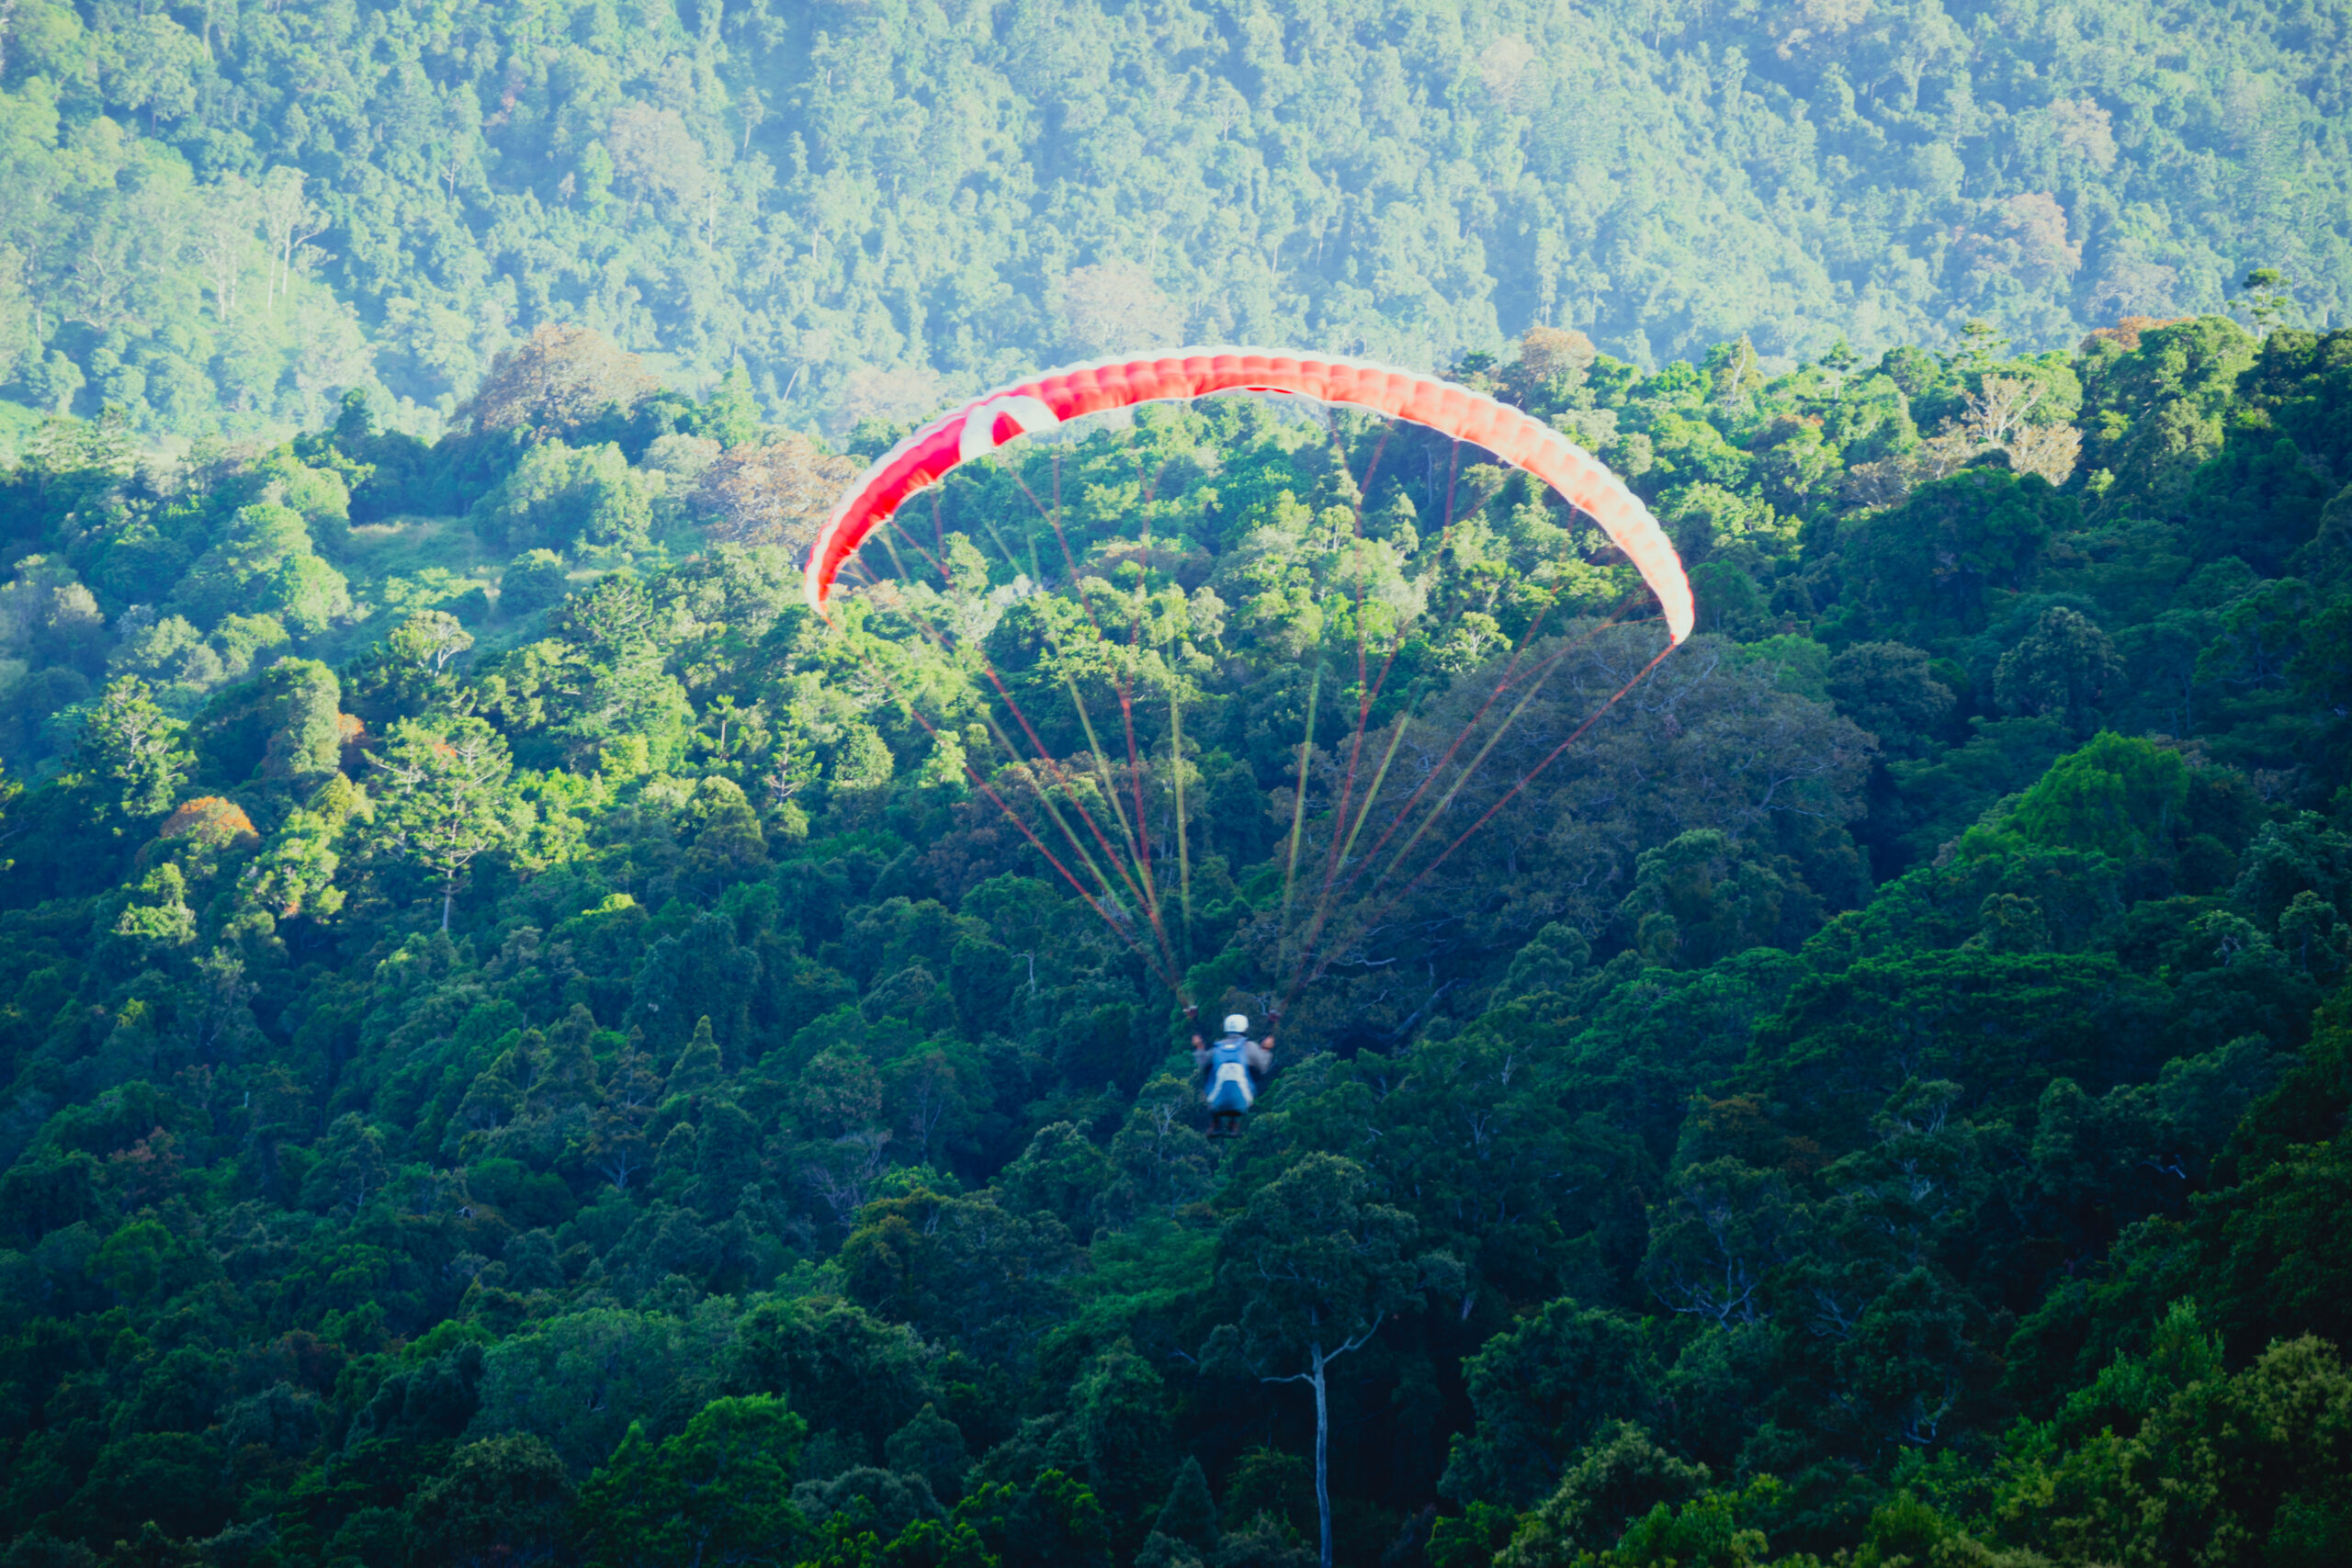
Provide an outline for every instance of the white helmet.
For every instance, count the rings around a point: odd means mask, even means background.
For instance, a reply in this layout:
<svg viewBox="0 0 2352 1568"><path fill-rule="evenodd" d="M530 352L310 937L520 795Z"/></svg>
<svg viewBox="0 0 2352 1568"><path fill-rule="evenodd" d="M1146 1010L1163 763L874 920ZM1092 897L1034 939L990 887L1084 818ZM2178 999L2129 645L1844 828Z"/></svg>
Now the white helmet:
<svg viewBox="0 0 2352 1568"><path fill-rule="evenodd" d="M1246 1015L1227 1015L1224 1021L1225 1032L1238 1034L1246 1032L1249 1026L1249 1020Z"/></svg>

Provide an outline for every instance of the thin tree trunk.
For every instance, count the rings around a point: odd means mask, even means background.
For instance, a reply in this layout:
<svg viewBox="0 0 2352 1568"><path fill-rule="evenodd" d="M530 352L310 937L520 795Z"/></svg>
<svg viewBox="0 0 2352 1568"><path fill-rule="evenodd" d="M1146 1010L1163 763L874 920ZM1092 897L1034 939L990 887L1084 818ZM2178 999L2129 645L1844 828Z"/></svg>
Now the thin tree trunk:
<svg viewBox="0 0 2352 1568"><path fill-rule="evenodd" d="M1316 1487L1320 1529L1320 1568L1333 1568L1333 1548L1331 1515L1328 1488L1328 1414L1327 1387L1324 1371L1326 1360L1320 1350L1319 1341L1309 1344L1313 1371L1311 1381L1315 1394L1317 1424L1315 1458Z"/></svg>
<svg viewBox="0 0 2352 1568"><path fill-rule="evenodd" d="M454 883L445 884L445 897L441 930L446 933L449 930L452 906L454 897Z"/></svg>

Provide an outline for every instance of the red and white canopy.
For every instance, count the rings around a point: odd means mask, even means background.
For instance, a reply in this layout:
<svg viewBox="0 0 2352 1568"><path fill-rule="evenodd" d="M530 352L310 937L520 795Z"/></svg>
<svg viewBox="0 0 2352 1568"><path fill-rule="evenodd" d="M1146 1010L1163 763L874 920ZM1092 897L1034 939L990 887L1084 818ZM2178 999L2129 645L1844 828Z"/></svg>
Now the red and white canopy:
<svg viewBox="0 0 2352 1568"><path fill-rule="evenodd" d="M1694 615L1690 588L1672 543L1641 501L1606 467L1561 434L1522 412L1444 380L1353 359L1239 347L1179 349L1067 367L994 390L915 432L874 464L853 486L816 536L805 573L808 602L822 615L836 576L871 531L914 494L956 468L1023 434L1046 431L1085 415L1151 401L1189 400L1232 390L1280 392L1373 411L1423 426L1483 449L1541 478L1597 524L1637 568L1660 604L1674 643L1690 635Z"/></svg>

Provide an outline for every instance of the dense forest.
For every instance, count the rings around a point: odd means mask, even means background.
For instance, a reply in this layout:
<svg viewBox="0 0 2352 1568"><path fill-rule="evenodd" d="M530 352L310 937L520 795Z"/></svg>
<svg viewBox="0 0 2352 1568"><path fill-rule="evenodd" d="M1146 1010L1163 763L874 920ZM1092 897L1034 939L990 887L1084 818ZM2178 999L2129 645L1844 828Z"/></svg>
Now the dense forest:
<svg viewBox="0 0 2352 1568"><path fill-rule="evenodd" d="M2352 344L2257 286L2244 311L2102 328L2064 351L2020 353L1981 322L1948 351L1826 349L1775 372L1745 337L1650 372L1549 327L1451 369L1605 454L1672 531L1698 591L1702 631L1611 701L1666 643L1632 568L1549 492L1424 431L1246 394L1092 421L975 463L868 547L829 625L803 604L796 550L846 472L899 434L868 419L832 449L766 421L747 370L695 397L592 332L546 326L497 361L449 434L424 442L361 387L290 440L153 456L126 412L45 423L0 480L8 546L0 922L0 1519L7 1564L752 1563L974 1568L2193 1564L2316 1568L2352 1552ZM1274 1074L1242 1137L1207 1139L1183 1003L1281 1020Z"/></svg>
<svg viewBox="0 0 2352 1568"><path fill-rule="evenodd" d="M1542 324L1578 329L1645 373L1747 332L1774 375L1847 340L1871 357L1905 342L1948 351L1976 318L2034 351L2060 351L2121 314L2217 313L2249 266L2282 269L2310 327L2343 325L2352 266L2352 20L2329 0L2013 5L1968 0L1600 0L1589 6L1058 0L945 6L876 0L6 0L0 25L0 450L32 427L28 412L121 412L143 436L281 438L327 422L344 388L379 389L390 424L431 438L499 353L549 321L594 328L702 396L741 358L769 420L839 434L865 417L903 419L1040 362L1174 342L1303 343L1428 368Z"/></svg>
<svg viewBox="0 0 2352 1568"><path fill-rule="evenodd" d="M723 0L0 0L0 1568L771 1564L778 1568L2320 1568L2352 1548L2352 26L2338 6L1987 6L1920 0L1439 6ZM865 547L828 622L803 604L799 555L842 482L944 400L1055 360L1180 341L1288 342L1446 369L1599 453L1655 509L1690 568L1701 632L1671 651L1631 566L1540 484L1423 430L1248 394L1090 421L968 466ZM1275 1026L1275 1067L1241 1137L1210 1138L1185 1010Z"/></svg>

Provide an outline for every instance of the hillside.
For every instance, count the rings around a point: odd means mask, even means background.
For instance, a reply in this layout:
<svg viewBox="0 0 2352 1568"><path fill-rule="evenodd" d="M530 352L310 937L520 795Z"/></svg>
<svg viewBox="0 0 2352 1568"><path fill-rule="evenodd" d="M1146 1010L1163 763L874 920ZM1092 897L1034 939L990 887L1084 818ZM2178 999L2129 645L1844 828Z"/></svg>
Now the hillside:
<svg viewBox="0 0 2352 1568"><path fill-rule="evenodd" d="M2352 1158L2352 333L2252 332L2209 314L2021 355L1983 330L1950 352L1830 350L1776 372L1745 341L1649 372L1554 330L1452 367L1602 452L1658 513L1691 566L1702 630L1612 707L1604 699L1664 641L1628 566L1544 491L1426 433L1241 395L1097 423L977 462L874 547L830 628L801 605L793 549L848 463L762 421L748 377L692 397L591 334L543 332L486 380L470 430L429 443L385 428L364 392L286 445L141 459L126 419L50 424L0 486L10 543L0 942L0 1527L13 1564L592 1562L1296 1568L1317 1560L1317 1401L1328 1404L1331 1560L1369 1568L2188 1562L2280 1568L2352 1553L2352 1268L2339 1224ZM1212 1017L1283 1002L1275 1072L1241 1139L1207 1139L1177 995Z"/></svg>
<svg viewBox="0 0 2352 1568"><path fill-rule="evenodd" d="M15 0L0 28L0 393L20 411L125 413L142 439L284 435L325 422L344 389L379 389L401 427L435 434L501 350L553 321L597 329L702 394L740 357L768 420L837 434L866 416L902 420L1034 364L1168 342L1304 342L1428 369L1545 324L1575 329L1645 372L1747 333L1776 372L1846 341L1871 356L1905 342L1948 350L1972 318L2035 350L2063 350L2120 316L2219 312L2249 267L2283 269L2301 326L2341 325L2352 238L2346 71L2352 42L2341 5L2016 6L1880 0L1723 6L1621 0L1583 7L1022 3L987 7L850 3L360 5L355 0ZM28 426L0 416L0 448Z"/></svg>

